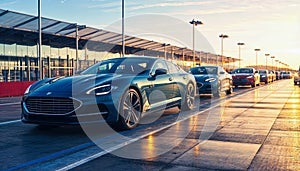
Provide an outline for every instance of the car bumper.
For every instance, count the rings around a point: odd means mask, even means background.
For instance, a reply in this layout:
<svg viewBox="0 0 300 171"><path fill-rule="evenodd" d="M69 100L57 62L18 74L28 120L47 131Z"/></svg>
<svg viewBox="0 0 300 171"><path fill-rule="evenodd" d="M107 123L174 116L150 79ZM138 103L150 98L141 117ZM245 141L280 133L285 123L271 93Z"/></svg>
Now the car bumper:
<svg viewBox="0 0 300 171"><path fill-rule="evenodd" d="M254 81L253 80L245 79L233 79L233 84L234 86L238 86L253 85L254 83Z"/></svg>
<svg viewBox="0 0 300 171"><path fill-rule="evenodd" d="M98 96L78 98L76 99L81 102L81 105L73 111L67 114L61 113L50 114L44 113L38 113L30 112L26 107L26 97L22 101L21 106L22 104L22 111L21 118L22 122L27 123L39 124L54 125L72 125L92 123L99 122L116 122L118 119L118 102L114 103L110 95L103 96Z"/></svg>
<svg viewBox="0 0 300 171"><path fill-rule="evenodd" d="M215 83L205 83L197 82L197 89L199 94L212 94L213 92L213 91L217 90L217 84Z"/></svg>
<svg viewBox="0 0 300 171"><path fill-rule="evenodd" d="M260 82L268 82L268 78L266 77L262 77L264 78L260 77Z"/></svg>

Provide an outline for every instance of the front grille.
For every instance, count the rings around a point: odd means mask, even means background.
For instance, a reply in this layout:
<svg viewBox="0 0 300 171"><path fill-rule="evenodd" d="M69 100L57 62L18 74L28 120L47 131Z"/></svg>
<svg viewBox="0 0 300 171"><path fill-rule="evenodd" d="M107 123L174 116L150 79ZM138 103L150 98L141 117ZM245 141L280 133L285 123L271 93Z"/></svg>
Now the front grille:
<svg viewBox="0 0 300 171"><path fill-rule="evenodd" d="M67 114L73 111L78 108L81 104L80 102L74 99L68 98L47 97L46 97L30 97L26 99L25 104L25 105L27 109L30 113L47 114Z"/></svg>

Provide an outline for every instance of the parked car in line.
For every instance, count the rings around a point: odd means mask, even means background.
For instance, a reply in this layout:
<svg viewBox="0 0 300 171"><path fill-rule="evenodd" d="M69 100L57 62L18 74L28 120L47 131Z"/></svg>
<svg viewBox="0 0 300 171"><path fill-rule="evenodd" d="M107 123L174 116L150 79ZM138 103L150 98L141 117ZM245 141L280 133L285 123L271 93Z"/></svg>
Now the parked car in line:
<svg viewBox="0 0 300 171"><path fill-rule="evenodd" d="M295 74L294 77L294 83L296 86L299 82L300 85L300 72L299 72Z"/></svg>
<svg viewBox="0 0 300 171"><path fill-rule="evenodd" d="M199 94L212 94L213 96L218 97L222 95L222 92L225 92L227 94L231 94L233 91L233 87L232 76L228 73L220 66L200 66L198 67L194 67L189 70L189 73L193 74L196 80L198 90Z"/></svg>
<svg viewBox="0 0 300 171"><path fill-rule="evenodd" d="M258 71L260 75L260 82L264 82L266 84L270 83L271 81L272 83L272 75L270 75L268 70L258 70Z"/></svg>
<svg viewBox="0 0 300 171"><path fill-rule="evenodd" d="M271 78L271 82L277 81L276 80L276 75L274 70L269 70L269 75L270 73L272 80Z"/></svg>
<svg viewBox="0 0 300 171"><path fill-rule="evenodd" d="M27 89L25 93L21 104L22 108L22 114L21 118L24 123L30 123L42 125L58 125L98 122L108 122L121 129L131 129L137 126L142 116L155 111L176 106L185 110L189 110L193 108L196 90L196 84L194 76L186 72L176 65L171 62L160 58L148 57L124 57L105 60L90 67L77 76L53 78L49 78L36 82Z"/></svg>
<svg viewBox="0 0 300 171"><path fill-rule="evenodd" d="M296 86L299 82L300 85L300 66L298 72L297 71L294 75L294 83Z"/></svg>
<svg viewBox="0 0 300 171"><path fill-rule="evenodd" d="M253 68L237 68L231 72L233 80L233 85L237 87L240 86L245 86L250 85L252 87L256 87L254 86L260 85L260 76L258 72Z"/></svg>
<svg viewBox="0 0 300 171"><path fill-rule="evenodd" d="M282 75L283 79L291 79L292 77L292 75L290 71L286 71L282 73Z"/></svg>
<svg viewBox="0 0 300 171"><path fill-rule="evenodd" d="M280 71L276 71L275 73L276 77L276 80L278 80L282 79L282 76Z"/></svg>

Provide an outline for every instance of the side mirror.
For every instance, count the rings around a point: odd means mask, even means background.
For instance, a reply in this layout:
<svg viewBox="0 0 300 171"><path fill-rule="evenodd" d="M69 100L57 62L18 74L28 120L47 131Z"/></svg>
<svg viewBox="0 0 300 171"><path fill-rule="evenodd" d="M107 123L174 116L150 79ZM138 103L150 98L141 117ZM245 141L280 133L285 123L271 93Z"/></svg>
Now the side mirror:
<svg viewBox="0 0 300 171"><path fill-rule="evenodd" d="M162 75L167 74L167 70L162 68L158 68L157 70L156 68L154 75L152 76Z"/></svg>
<svg viewBox="0 0 300 171"><path fill-rule="evenodd" d="M225 72L221 71L220 73L221 75L225 74Z"/></svg>

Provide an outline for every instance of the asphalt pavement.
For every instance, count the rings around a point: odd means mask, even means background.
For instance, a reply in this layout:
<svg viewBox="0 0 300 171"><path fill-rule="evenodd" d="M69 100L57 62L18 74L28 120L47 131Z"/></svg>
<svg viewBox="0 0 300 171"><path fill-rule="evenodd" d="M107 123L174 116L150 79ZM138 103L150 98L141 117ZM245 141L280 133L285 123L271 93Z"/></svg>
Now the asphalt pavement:
<svg viewBox="0 0 300 171"><path fill-rule="evenodd" d="M219 98L213 98L209 96L201 96L197 101L196 107L193 111L181 112L176 108L169 109L162 115L155 115L144 118L143 123L134 130L115 132L100 132L105 125L90 126L91 130L77 126L66 126L43 130L34 125L24 124L19 121L20 115L20 97L0 99L0 125L1 135L0 146L2 155L0 155L0 170L300 170L300 86L294 86L292 80L281 80L271 84L259 86L254 89L246 87L235 89L232 95ZM153 116L161 116L153 118Z"/></svg>

